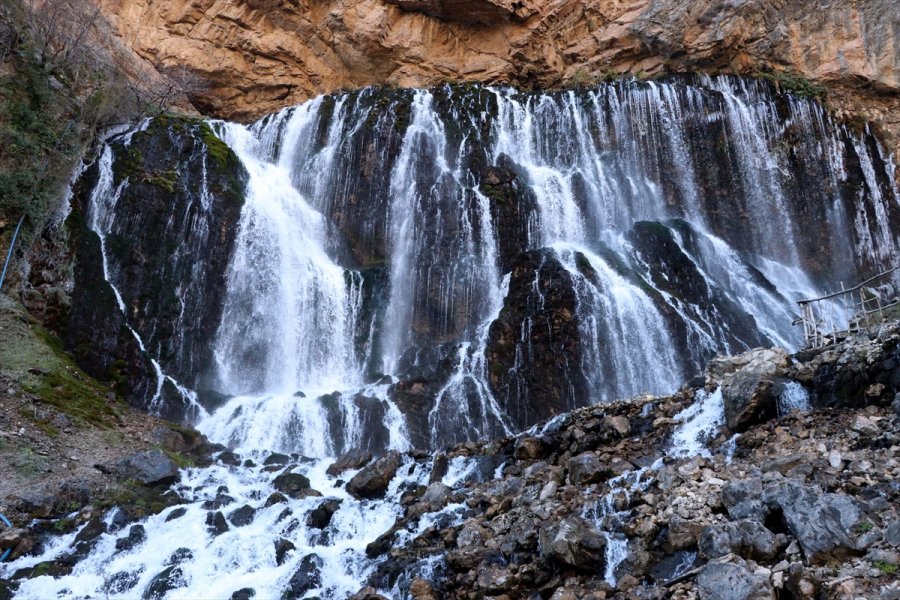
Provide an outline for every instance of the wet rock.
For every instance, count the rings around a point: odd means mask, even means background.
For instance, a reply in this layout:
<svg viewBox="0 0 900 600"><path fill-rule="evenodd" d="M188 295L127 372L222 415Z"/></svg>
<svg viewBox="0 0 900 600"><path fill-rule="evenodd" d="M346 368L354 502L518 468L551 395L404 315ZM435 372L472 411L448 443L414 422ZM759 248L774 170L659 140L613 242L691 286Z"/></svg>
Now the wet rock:
<svg viewBox="0 0 900 600"><path fill-rule="evenodd" d="M3 530L0 534L0 554L11 548L12 550L10 557L14 558L28 552L34 546L34 540L26 529L22 528L13 528ZM84 539L94 540L99 533ZM80 541L77 536L76 542Z"/></svg>
<svg viewBox="0 0 900 600"><path fill-rule="evenodd" d="M184 578L182 570L179 566L170 566L163 570L152 579L148 585L142 597L146 600L160 600L164 598L169 591L183 587L187 584Z"/></svg>
<svg viewBox="0 0 900 600"><path fill-rule="evenodd" d="M229 451L225 451L218 454L217 460L222 463L231 466L238 466L241 464L241 460L240 456L233 452Z"/></svg>
<svg viewBox="0 0 900 600"><path fill-rule="evenodd" d="M669 581L679 576L694 567L698 556L697 552L681 550L667 556L651 567L649 574L657 584L661 584Z"/></svg>
<svg viewBox="0 0 900 600"><path fill-rule="evenodd" d="M699 548L701 555L708 559L718 558L732 553L745 558L751 558L757 560L764 560L773 558L777 551L775 535L759 522L746 519L732 522L707 526L700 535Z"/></svg>
<svg viewBox="0 0 900 600"><path fill-rule="evenodd" d="M388 453L363 469L348 482L346 488L348 492L356 498L369 499L382 497L387 488L400 466L401 460L399 453L393 451Z"/></svg>
<svg viewBox="0 0 900 600"><path fill-rule="evenodd" d="M101 589L107 594L124 594L136 586L140 579L142 571L133 572L121 571L112 575L104 581Z"/></svg>
<svg viewBox="0 0 900 600"><path fill-rule="evenodd" d="M187 561L193 560L193 554L190 549L182 547L175 550L169 558L167 559L166 564L172 566L181 564Z"/></svg>
<svg viewBox="0 0 900 600"><path fill-rule="evenodd" d="M569 459L568 464L567 462L569 482L574 485L586 485L603 481L609 473L595 453L591 452L586 452Z"/></svg>
<svg viewBox="0 0 900 600"><path fill-rule="evenodd" d="M307 526L313 528L324 529L330 524L333 514L338 510L341 504L341 500L331 499L323 502L317 507L310 512L307 518Z"/></svg>
<svg viewBox="0 0 900 600"><path fill-rule="evenodd" d="M825 494L818 486L805 484L797 481L788 481L767 486L764 495L764 500L772 510L780 510L787 526L798 541L807 560L813 563L825 562L832 557L843 558L856 550L855 540L852 534L852 529L861 519L863 515L857 502L848 495L831 493Z"/></svg>
<svg viewBox="0 0 900 600"><path fill-rule="evenodd" d="M263 507L267 508L275 504L281 503L285 503L288 501L287 497L283 494L279 492L275 492L270 494L265 503Z"/></svg>
<svg viewBox="0 0 900 600"><path fill-rule="evenodd" d="M752 573L742 561L733 563L719 563L713 562L706 565L697 576L697 586L701 600L774 600L775 594L768 577L764 575Z"/></svg>
<svg viewBox="0 0 900 600"><path fill-rule="evenodd" d="M248 505L244 505L230 513L228 519L234 526L239 527L245 526L249 524L255 519L256 509Z"/></svg>
<svg viewBox="0 0 900 600"><path fill-rule="evenodd" d="M429 484L442 481L443 477L447 474L449 467L449 461L445 453L440 453L434 456L432 470L429 479Z"/></svg>
<svg viewBox="0 0 900 600"><path fill-rule="evenodd" d="M539 542L542 555L546 556L563 565L585 570L599 571L603 569L604 560L605 540L593 526L585 520L579 517L572 516L564 519L557 525L551 525L540 530L539 537Z"/></svg>
<svg viewBox="0 0 900 600"><path fill-rule="evenodd" d="M67 563L62 560L51 560L38 563L32 567L21 569L13 574L12 579L31 579L39 577L48 576L56 578L65 576L71 574L72 570L72 565Z"/></svg>
<svg viewBox="0 0 900 600"><path fill-rule="evenodd" d="M283 538L279 538L274 544L275 548L275 552L276 564L280 566L284 563L287 553L296 549L295 545L291 542Z"/></svg>
<svg viewBox="0 0 900 600"><path fill-rule="evenodd" d="M132 525L127 536L116 540L115 545L117 551L122 552L129 551L146 540L146 533L144 527L139 524L135 525Z"/></svg>
<svg viewBox="0 0 900 600"><path fill-rule="evenodd" d="M353 449L339 457L336 461L327 468L326 474L335 477L347 470L361 469L372 460L372 454L363 450Z"/></svg>
<svg viewBox="0 0 900 600"><path fill-rule="evenodd" d="M165 521L167 522L183 517L187 513L187 509L184 507L177 507L169 513L166 517Z"/></svg>
<svg viewBox="0 0 900 600"><path fill-rule="evenodd" d="M161 450L155 449L136 453L114 464L113 471L123 478L136 480L145 485L168 485L177 481L179 476L179 469L176 463Z"/></svg>
<svg viewBox="0 0 900 600"><path fill-rule="evenodd" d="M298 600L311 590L321 585L321 577L320 570L323 566L323 562L321 558L314 554L308 554L300 562L297 569L289 580L287 587L282 594L281 600Z"/></svg>
<svg viewBox="0 0 900 600"><path fill-rule="evenodd" d="M220 510L215 512L207 512L206 523L208 529L213 536L218 536L230 529L224 516Z"/></svg>
<svg viewBox="0 0 900 600"><path fill-rule="evenodd" d="M287 455L275 452L273 452L264 460L263 465L267 466L274 465L288 465L291 461L291 457Z"/></svg>
<svg viewBox="0 0 900 600"><path fill-rule="evenodd" d="M230 600L250 600L256 597L256 593L255 589L251 588L242 588L242 589L235 591L230 598Z"/></svg>
<svg viewBox="0 0 900 600"><path fill-rule="evenodd" d="M273 481L273 487L278 491L291 496L296 497L305 490L310 489L310 482L308 478L301 474L288 472L277 476Z"/></svg>

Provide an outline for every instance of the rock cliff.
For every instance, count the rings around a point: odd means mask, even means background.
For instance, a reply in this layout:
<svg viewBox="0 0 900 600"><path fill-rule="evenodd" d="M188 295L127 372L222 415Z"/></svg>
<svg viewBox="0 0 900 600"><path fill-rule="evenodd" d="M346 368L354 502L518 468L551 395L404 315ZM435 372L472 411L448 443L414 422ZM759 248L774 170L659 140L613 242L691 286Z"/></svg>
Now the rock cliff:
<svg viewBox="0 0 900 600"><path fill-rule="evenodd" d="M836 112L865 118L880 126L890 147L897 148L900 131L900 50L897 46L898 13L892 0L835 1L757 0L730 3L678 0L429 0L315 0L310 2L258 0L96 0L124 43L164 73L183 68L201 77L207 84L192 91L193 102L204 111L232 119L249 119L322 93L376 84L421 87L447 81L477 81L545 88L581 83L628 72L642 76L683 71L770 73L783 84L814 91L812 85L827 88L829 103Z"/></svg>

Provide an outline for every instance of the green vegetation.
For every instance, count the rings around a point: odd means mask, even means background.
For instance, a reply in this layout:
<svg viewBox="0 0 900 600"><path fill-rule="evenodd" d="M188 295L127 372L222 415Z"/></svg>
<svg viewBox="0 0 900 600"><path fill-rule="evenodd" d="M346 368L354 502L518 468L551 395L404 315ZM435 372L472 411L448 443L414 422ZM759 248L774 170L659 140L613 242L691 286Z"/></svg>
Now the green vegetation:
<svg viewBox="0 0 900 600"><path fill-rule="evenodd" d="M873 523L866 521L859 523L856 527L856 532L860 534L870 532L874 527Z"/></svg>
<svg viewBox="0 0 900 600"><path fill-rule="evenodd" d="M775 71L756 72L757 76L770 82L777 86L780 91L793 93L798 96L823 101L827 92L824 87L814 84L804 77L785 72Z"/></svg>
<svg viewBox="0 0 900 600"><path fill-rule="evenodd" d="M893 575L897 574L898 570L898 566L893 564L888 563L883 561L877 561L873 563L873 566L886 575Z"/></svg>

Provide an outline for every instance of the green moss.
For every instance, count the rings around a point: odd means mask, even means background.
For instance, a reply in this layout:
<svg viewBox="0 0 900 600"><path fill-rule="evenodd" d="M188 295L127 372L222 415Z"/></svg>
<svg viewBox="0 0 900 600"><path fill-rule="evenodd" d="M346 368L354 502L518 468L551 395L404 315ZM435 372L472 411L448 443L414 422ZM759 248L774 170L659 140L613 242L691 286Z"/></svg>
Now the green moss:
<svg viewBox="0 0 900 600"><path fill-rule="evenodd" d="M898 566L882 561L874 561L873 566L886 575L893 575L897 574L898 570Z"/></svg>
<svg viewBox="0 0 900 600"><path fill-rule="evenodd" d="M117 184L123 180L131 177L138 173L142 173L144 168L145 161L140 151L136 147L132 146L116 153L113 163L113 170L114 180Z"/></svg>
<svg viewBox="0 0 900 600"><path fill-rule="evenodd" d="M865 521L860 523L856 527L856 532L861 534L866 533L870 531L874 528L874 525L869 522Z"/></svg>
<svg viewBox="0 0 900 600"><path fill-rule="evenodd" d="M175 192L176 185L178 181L179 175L178 171L174 169L172 169L165 171L157 171L151 174L145 173L142 179L143 182L160 188L171 194Z"/></svg>
<svg viewBox="0 0 900 600"><path fill-rule="evenodd" d="M232 149L225 144L214 132L207 122L201 122L199 125L201 137L208 150L210 156L222 169L226 169L231 165L238 161L238 160Z"/></svg>
<svg viewBox="0 0 900 600"><path fill-rule="evenodd" d="M25 381L23 387L27 392L36 396L38 400L55 408L77 421L84 422L106 427L112 425L119 415L118 400L110 401L107 397L108 389L79 369L68 355L64 353L60 341L37 325L32 325L36 338L43 340L49 350L53 353L55 360L45 361L41 368L31 370L32 377L30 381Z"/></svg>
<svg viewBox="0 0 900 600"><path fill-rule="evenodd" d="M789 92L801 97L819 100L824 100L827 91L824 87L814 84L804 77L780 71L768 71L756 73L757 76L770 82L777 86L780 91Z"/></svg>

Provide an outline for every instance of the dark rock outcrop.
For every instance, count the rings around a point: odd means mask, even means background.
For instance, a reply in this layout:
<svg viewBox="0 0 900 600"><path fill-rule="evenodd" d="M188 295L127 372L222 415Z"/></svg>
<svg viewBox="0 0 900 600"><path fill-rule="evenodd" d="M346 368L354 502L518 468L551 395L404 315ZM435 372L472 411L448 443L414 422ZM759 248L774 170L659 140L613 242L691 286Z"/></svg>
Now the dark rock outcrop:
<svg viewBox="0 0 900 600"><path fill-rule="evenodd" d="M373 463L365 467L348 482L346 488L349 493L358 498L377 498L382 496L399 468L402 460L398 452L390 452Z"/></svg>

